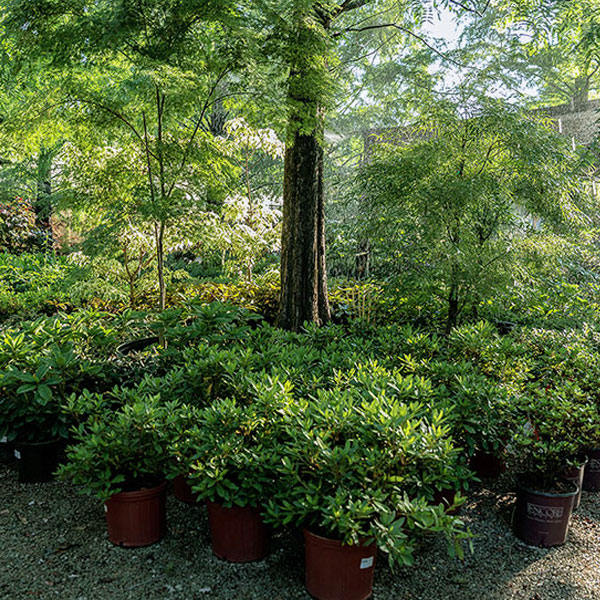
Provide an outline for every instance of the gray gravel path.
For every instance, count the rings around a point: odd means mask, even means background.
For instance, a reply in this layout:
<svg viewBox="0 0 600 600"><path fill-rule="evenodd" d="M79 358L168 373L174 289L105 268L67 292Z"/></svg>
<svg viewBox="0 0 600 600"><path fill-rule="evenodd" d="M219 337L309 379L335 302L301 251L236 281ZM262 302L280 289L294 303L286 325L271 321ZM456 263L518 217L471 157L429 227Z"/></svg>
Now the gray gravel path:
<svg viewBox="0 0 600 600"><path fill-rule="evenodd" d="M166 600L288 600L309 598L303 587L302 551L299 539L288 535L275 536L272 555L266 560L255 564L235 565L224 563L211 554L204 508L184 505L171 496L168 500L169 533L161 543L142 549L123 549L110 545L106 536L103 507L93 499L76 495L69 485L55 482L46 484L17 484L15 472L2 464L0 468L0 598L8 600L32 599L93 600L157 599ZM591 600L600 598L600 495L586 494L572 524L568 543L561 548L545 550L528 547L517 541L508 530L513 496L500 491L510 489L510 481L505 479L475 490L462 514L475 534L475 552L463 562L447 558L443 541L434 541L422 549L414 567L399 569L393 574L382 559L377 567L373 600Z"/></svg>

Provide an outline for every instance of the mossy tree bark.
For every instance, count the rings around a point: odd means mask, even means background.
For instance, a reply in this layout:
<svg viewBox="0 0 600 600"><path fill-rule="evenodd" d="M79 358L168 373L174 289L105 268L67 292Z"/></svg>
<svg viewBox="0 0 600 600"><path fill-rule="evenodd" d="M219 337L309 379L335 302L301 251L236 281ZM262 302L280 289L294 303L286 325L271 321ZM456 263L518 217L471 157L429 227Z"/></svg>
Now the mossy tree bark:
<svg viewBox="0 0 600 600"><path fill-rule="evenodd" d="M297 130L290 135L286 149L284 171L284 193L281 274L282 297L278 322L279 326L296 331L300 329L304 322L327 323L330 319L330 311L327 294L327 283L325 249L323 170L323 148L320 132L316 130L307 135ZM322 130L322 114L320 114L318 128Z"/></svg>
<svg viewBox="0 0 600 600"><path fill-rule="evenodd" d="M323 11L319 3L309 6L302 0L294 4L295 25L290 35L292 60L288 81L288 103L289 111L284 168L282 246L281 271L281 304L277 322L280 327L296 331L300 330L305 322L323 325L331 319L327 291L323 168L324 156L324 121L329 77L328 58L330 50L329 26L333 17L331 12Z"/></svg>

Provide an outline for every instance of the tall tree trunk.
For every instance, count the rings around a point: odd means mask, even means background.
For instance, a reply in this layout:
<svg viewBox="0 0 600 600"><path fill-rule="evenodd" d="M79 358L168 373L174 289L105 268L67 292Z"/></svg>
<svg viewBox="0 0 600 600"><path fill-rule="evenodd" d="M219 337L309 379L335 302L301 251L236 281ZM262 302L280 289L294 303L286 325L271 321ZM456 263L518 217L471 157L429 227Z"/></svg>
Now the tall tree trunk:
<svg viewBox="0 0 600 600"><path fill-rule="evenodd" d="M156 249L157 269L159 288L159 310L162 311L166 308L166 286L164 274L164 233L165 227L164 223L155 223L155 237Z"/></svg>
<svg viewBox="0 0 600 600"><path fill-rule="evenodd" d="M48 248L52 248L53 239L51 222L52 210L51 201L52 187L51 178L52 162L54 154L54 149L48 149L41 146L38 154L37 165L37 190L34 208L36 215L36 224L44 233L46 237L46 244Z"/></svg>
<svg viewBox="0 0 600 600"><path fill-rule="evenodd" d="M285 154L284 167L283 218L281 265L281 304L277 322L280 327L297 331L301 328L304 322L323 324L330 320L330 310L328 301L325 253L325 226L323 176L323 150L320 133L317 129L307 135L296 128L288 137ZM319 121L321 127L322 116Z"/></svg>
<svg viewBox="0 0 600 600"><path fill-rule="evenodd" d="M448 296L448 312L445 332L447 336L457 324L459 312L459 292L458 285L453 282L451 284Z"/></svg>
<svg viewBox="0 0 600 600"><path fill-rule="evenodd" d="M589 77L582 76L577 78L576 79L574 85L574 91L572 99L573 108L576 110L581 110L585 108L589 100L589 95L590 81Z"/></svg>
<svg viewBox="0 0 600 600"><path fill-rule="evenodd" d="M315 81L325 82L328 76L327 67L331 13L323 9L320 2L308 3L304 0L295 0L294 5L294 29L290 51L292 58L288 83L288 102L289 112L284 165L282 245L281 256L281 301L277 323L280 327L298 331L305 322L323 324L330 320L330 311L327 293L323 170L324 152L324 95Z"/></svg>

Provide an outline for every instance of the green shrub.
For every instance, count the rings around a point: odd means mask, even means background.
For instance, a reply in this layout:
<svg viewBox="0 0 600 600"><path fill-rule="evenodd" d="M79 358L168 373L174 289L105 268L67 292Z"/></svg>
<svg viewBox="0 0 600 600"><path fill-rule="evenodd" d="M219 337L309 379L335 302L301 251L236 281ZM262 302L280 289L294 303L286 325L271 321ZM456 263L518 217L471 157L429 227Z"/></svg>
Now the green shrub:
<svg viewBox="0 0 600 600"><path fill-rule="evenodd" d="M177 429L178 413L182 406L177 401L165 402L158 396L145 396L128 393L122 399L122 407L110 412L101 402L97 413L90 414L87 420L72 429L73 444L67 448L67 461L58 470L59 477L71 480L84 493L94 495L104 502L113 494L123 491L130 491L159 481L170 466L168 446Z"/></svg>
<svg viewBox="0 0 600 600"><path fill-rule="evenodd" d="M267 520L276 525L295 524L343 541L347 544L357 544L366 539L375 539L380 549L389 554L391 559L410 564L417 537L427 532L443 532L448 536L450 552L461 553L459 541L467 536L460 520L445 513L441 505L432 505L428 491L438 486L445 486L452 473L457 451L447 436L448 432L440 412L430 415L430 420L424 417L423 406L417 403L403 404L390 399L383 394L365 400L354 392L337 390L320 392L314 400L296 401L285 416L284 428L287 442L280 446L279 477L277 488L266 506Z"/></svg>
<svg viewBox="0 0 600 600"><path fill-rule="evenodd" d="M19 367L14 364L0 373L0 435L21 442L37 442L67 436L68 430L68 421L62 410L62 403L68 396L94 384L101 374L101 366L76 356L71 342L61 345L52 345L45 353L24 356Z"/></svg>
<svg viewBox="0 0 600 600"><path fill-rule="evenodd" d="M598 439L598 434L594 434L594 439L588 438L588 433L596 431L600 428L600 417L597 406L587 400L584 394L575 395L572 385L562 389L558 386L554 389L540 389L535 387L518 398L513 426L513 438L509 447L512 452L514 466L519 472L527 474L529 486L537 485L543 491L551 491L562 476L565 467L578 464L589 444Z"/></svg>
<svg viewBox="0 0 600 600"><path fill-rule="evenodd" d="M46 240L46 233L36 225L36 216L35 211L30 200L21 197L9 198L4 194L0 201L0 251L14 254L18 254L39 246L43 246Z"/></svg>
<svg viewBox="0 0 600 600"><path fill-rule="evenodd" d="M198 424L189 434L188 443L182 462L188 466L188 478L195 492L199 497L228 506L247 506L260 507L273 495L280 484L277 478L277 468L282 456L282 445L285 441L282 430L282 420L292 401L289 384L273 380L267 380L254 401L244 406L231 399L218 400L201 412Z"/></svg>
<svg viewBox="0 0 600 600"><path fill-rule="evenodd" d="M206 303L221 302L231 304L251 310L259 314L269 322L274 322L278 311L280 292L279 282L270 278L262 279L258 278L255 282L223 283L195 283L187 285L182 292L186 298L194 298Z"/></svg>

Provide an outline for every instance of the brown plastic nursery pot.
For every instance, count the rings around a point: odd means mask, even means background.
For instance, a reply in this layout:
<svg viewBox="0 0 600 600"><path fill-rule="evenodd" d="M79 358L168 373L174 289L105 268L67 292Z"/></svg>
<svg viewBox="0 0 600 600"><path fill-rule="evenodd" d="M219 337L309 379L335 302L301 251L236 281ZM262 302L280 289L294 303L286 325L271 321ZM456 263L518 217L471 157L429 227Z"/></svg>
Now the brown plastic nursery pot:
<svg viewBox="0 0 600 600"><path fill-rule="evenodd" d="M268 555L270 543L270 530L264 523L258 509L251 507L224 507L219 504L208 501L207 505L212 551L217 557L232 562L249 562L261 560Z"/></svg>
<svg viewBox="0 0 600 600"><path fill-rule="evenodd" d="M174 494L178 499L182 501L190 504L194 504L198 502L198 498L192 491L191 485L187 481L184 475L179 475L173 479L173 488Z"/></svg>
<svg viewBox="0 0 600 600"><path fill-rule="evenodd" d="M581 465L572 467L564 470L563 479L574 482L578 487L578 491L574 499L573 510L577 509L580 505L584 474L585 468L588 462L587 458Z"/></svg>
<svg viewBox="0 0 600 600"><path fill-rule="evenodd" d="M305 549L305 577L306 589L311 595L319 600L365 600L371 596L376 558L376 547L374 543L367 545L344 545L341 541L320 536L304 529Z"/></svg>
<svg viewBox="0 0 600 600"><path fill-rule="evenodd" d="M584 473L583 484L582 486L585 491L600 491L600 449L597 448L588 450L584 453L588 456L588 462L585 468Z"/></svg>
<svg viewBox="0 0 600 600"><path fill-rule="evenodd" d="M52 481L54 472L58 466L58 458L59 452L62 442L61 440L54 440L50 441L33 443L17 443L14 454L18 462L18 481L22 483L38 483Z"/></svg>
<svg viewBox="0 0 600 600"><path fill-rule="evenodd" d="M499 477L506 469L506 465L503 459L493 454L478 450L477 450L471 458L470 461L470 467L480 479L494 478Z"/></svg>
<svg viewBox="0 0 600 600"><path fill-rule="evenodd" d="M150 545L162 539L166 532L166 481L155 487L134 491L121 492L113 495L105 504L107 524L109 540L116 545L126 547L138 547Z"/></svg>
<svg viewBox="0 0 600 600"><path fill-rule="evenodd" d="M565 493L551 493L534 490L519 484L517 491L517 498L514 516L514 530L517 537L528 544L535 546L549 547L564 544L567 536L569 523L573 507L574 499L578 491L576 484L569 482L572 486L573 490Z"/></svg>

